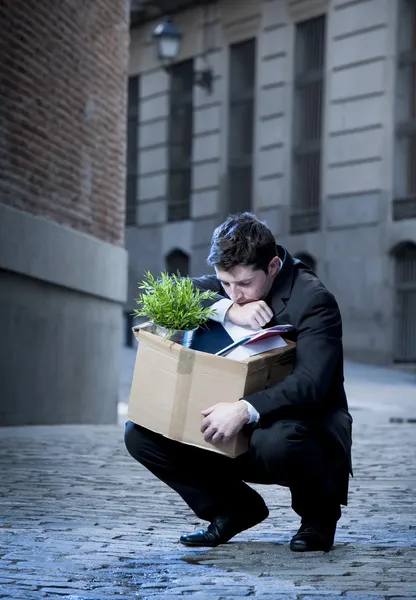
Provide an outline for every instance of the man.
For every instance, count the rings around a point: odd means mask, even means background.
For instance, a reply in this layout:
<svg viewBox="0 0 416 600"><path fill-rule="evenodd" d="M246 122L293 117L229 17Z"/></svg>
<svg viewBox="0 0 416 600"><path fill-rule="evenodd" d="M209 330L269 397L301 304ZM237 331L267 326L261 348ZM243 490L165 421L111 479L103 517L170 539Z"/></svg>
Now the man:
<svg viewBox="0 0 416 600"><path fill-rule="evenodd" d="M238 533L259 523L269 515L262 497L245 482L286 485L290 488L293 509L301 518L301 526L290 542L291 551L329 551L333 544L337 521L341 515L340 504L346 505L349 475L351 471L351 422L343 382L342 324L338 306L333 296L313 272L276 243L271 231L251 213L245 213L230 217L214 231L208 261L217 274L193 279L198 288L215 290L218 294L213 304L218 320L256 329L266 326L290 323L295 327L297 347L293 372L281 383L232 403L214 397L212 406L203 411L201 429L207 441L229 440L245 427L249 434L249 451L235 459L173 441L130 422L126 424L125 444L131 455L179 494L199 518L210 521L208 528L180 536L180 543L189 546L215 546L226 542Z"/></svg>

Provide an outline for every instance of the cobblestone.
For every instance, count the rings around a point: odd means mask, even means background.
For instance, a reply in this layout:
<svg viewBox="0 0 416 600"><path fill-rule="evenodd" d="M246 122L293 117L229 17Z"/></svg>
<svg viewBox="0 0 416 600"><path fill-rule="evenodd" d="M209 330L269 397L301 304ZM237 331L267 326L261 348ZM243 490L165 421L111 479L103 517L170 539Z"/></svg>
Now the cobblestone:
<svg viewBox="0 0 416 600"><path fill-rule="evenodd" d="M354 457L355 475L351 482L350 502L340 522L333 551L329 553L293 554L288 547L288 542L298 526L298 519L291 510L288 489L255 485L264 496L270 509L270 517L260 525L238 536L228 544L214 549L191 549L180 546L177 541L180 534L201 524L180 499L129 457L123 445L123 426L69 426L10 428L0 430L0 598L11 600L63 599L68 600L125 600L234 599L251 597L267 600L328 600L346 597L352 600L416 599L416 438L416 425L406 420L416 417L416 377L392 371L348 364L347 385L354 420ZM401 420L390 423L391 416ZM121 399L126 392L122 386Z"/></svg>

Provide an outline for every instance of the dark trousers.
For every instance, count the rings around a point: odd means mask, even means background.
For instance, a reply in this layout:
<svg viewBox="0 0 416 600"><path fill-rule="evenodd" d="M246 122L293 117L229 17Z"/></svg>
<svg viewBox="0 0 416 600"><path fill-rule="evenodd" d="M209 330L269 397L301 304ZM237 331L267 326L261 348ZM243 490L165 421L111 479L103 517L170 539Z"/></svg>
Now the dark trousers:
<svg viewBox="0 0 416 600"><path fill-rule="evenodd" d="M211 521L216 517L255 510L265 504L262 497L245 482L286 485L291 489L292 509L306 521L322 523L335 523L341 515L339 498L333 473L346 466L334 458L338 456L335 446L304 422L293 420L280 420L265 428L256 428L252 430L248 452L234 459L209 451L187 445L171 440L131 422L126 422L125 441L127 449L132 456L162 481L178 493L199 518Z"/></svg>

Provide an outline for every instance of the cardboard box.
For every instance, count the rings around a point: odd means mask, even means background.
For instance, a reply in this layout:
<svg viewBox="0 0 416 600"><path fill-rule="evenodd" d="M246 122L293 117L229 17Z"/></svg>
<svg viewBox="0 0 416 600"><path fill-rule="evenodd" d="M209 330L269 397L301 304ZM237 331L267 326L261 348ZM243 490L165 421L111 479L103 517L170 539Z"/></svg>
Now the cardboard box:
<svg viewBox="0 0 416 600"><path fill-rule="evenodd" d="M244 361L238 361L186 348L176 343L167 341L145 329L135 327L134 334L139 341L128 409L128 417L131 421L174 440L234 457L247 451L248 443L246 436L241 431L228 445L222 442L215 445L205 441L200 430L202 410L218 402L234 402L248 394L262 390L281 381L291 372L295 345L292 341L287 341L287 346L248 358Z"/></svg>

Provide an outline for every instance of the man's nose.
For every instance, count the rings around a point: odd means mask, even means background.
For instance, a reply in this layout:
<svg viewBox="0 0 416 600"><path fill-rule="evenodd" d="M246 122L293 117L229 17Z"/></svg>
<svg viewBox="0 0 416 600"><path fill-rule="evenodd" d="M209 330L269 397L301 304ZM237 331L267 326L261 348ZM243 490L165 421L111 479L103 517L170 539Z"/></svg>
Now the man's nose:
<svg viewBox="0 0 416 600"><path fill-rule="evenodd" d="M242 300L243 299L243 295L241 291L237 288L234 288L232 291L232 299L236 302L238 302Z"/></svg>

